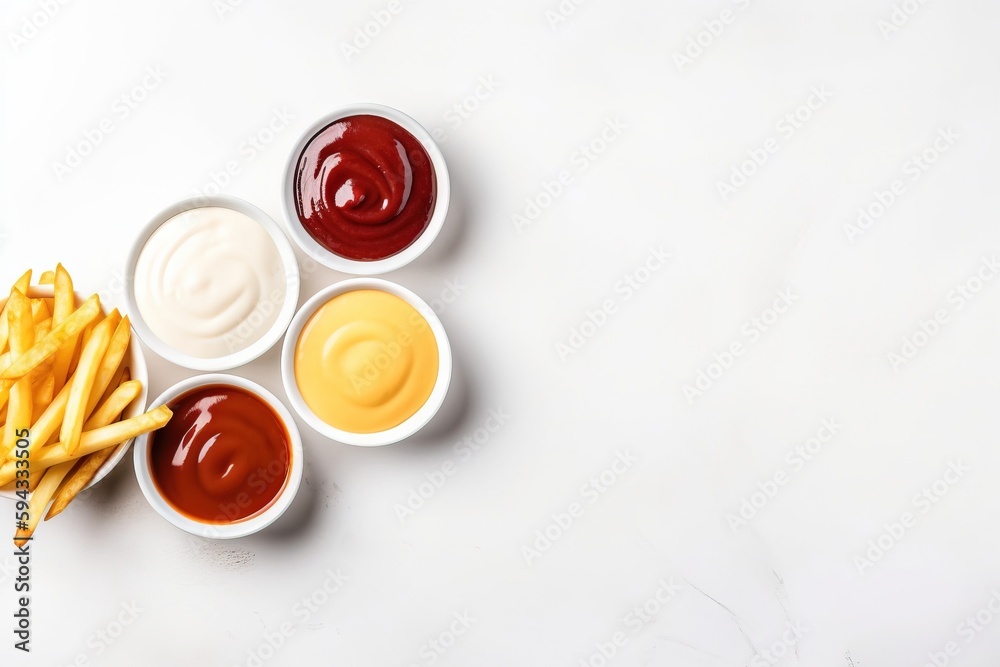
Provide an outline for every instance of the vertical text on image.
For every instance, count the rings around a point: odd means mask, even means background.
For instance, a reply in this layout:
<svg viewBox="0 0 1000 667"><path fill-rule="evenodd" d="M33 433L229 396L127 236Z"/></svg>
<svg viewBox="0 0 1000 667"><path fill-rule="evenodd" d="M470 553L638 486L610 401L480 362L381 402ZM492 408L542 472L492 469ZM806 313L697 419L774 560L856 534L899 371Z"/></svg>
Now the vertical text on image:
<svg viewBox="0 0 1000 667"><path fill-rule="evenodd" d="M14 648L26 652L30 652L31 633L31 555L30 551L32 536L19 540L15 539L14 555L18 564L17 576L14 581L14 589L16 596L16 611L13 616L15 620L14 636L21 641L15 641ZM29 458L30 446L30 432L28 427L12 431L16 438L14 452L16 463L16 489L15 518L16 534L28 529L31 522L29 500L30 474Z"/></svg>

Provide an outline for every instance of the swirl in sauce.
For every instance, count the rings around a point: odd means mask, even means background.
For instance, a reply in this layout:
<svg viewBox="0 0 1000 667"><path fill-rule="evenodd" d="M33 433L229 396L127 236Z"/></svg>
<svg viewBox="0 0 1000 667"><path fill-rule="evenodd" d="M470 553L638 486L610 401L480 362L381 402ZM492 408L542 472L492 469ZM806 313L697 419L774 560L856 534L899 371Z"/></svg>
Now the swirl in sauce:
<svg viewBox="0 0 1000 667"><path fill-rule="evenodd" d="M360 289L335 296L316 311L303 328L296 343L294 369L297 386L306 404L320 419L336 428L353 433L371 433L385 431L400 424L417 412L429 398L437 379L439 362L437 341L426 319L411 305L399 297L380 290Z"/></svg>
<svg viewBox="0 0 1000 667"><path fill-rule="evenodd" d="M268 404L254 394L233 386L211 385L196 389L178 398L170 405L173 415L165 427L151 435L150 464L153 480L163 496L175 509L193 519L206 523L230 523L251 517L269 506L284 487L290 463L290 440L284 425Z"/></svg>
<svg viewBox="0 0 1000 667"><path fill-rule="evenodd" d="M414 136L395 122L379 116L358 115L343 118L329 125L310 139L299 157L295 172L294 189L296 211L300 222L313 239L332 253L352 260L369 261L384 259L400 252L413 243L428 226L434 210L436 198L436 176L428 153Z"/></svg>
<svg viewBox="0 0 1000 667"><path fill-rule="evenodd" d="M265 334L278 318L286 293L285 271L277 246L263 227L244 213L222 207L201 207L185 211L165 221L144 244L135 266L134 289L138 308L143 319L157 337L180 352L199 358L219 358L246 348Z"/></svg>

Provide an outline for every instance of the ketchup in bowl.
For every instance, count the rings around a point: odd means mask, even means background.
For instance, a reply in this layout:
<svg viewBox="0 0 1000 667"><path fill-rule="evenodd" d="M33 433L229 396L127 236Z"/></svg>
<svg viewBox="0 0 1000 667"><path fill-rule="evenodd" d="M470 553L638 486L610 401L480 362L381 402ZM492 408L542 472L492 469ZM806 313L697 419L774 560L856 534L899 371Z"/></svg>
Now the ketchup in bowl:
<svg viewBox="0 0 1000 667"><path fill-rule="evenodd" d="M410 132L391 120L376 115L354 115L339 119L322 129L307 142L297 161L293 185L296 214L302 226L315 241L332 253L351 260L376 261L395 255L410 246L428 227L435 208L437 189L436 177L431 159L424 147Z"/></svg>
<svg viewBox="0 0 1000 667"><path fill-rule="evenodd" d="M290 439L282 421L268 403L249 391L230 385L207 385L192 390L170 403L173 415L168 424L150 438L149 460L152 479L164 499L178 512L202 523L231 523L252 517L270 506L285 486L290 464Z"/></svg>

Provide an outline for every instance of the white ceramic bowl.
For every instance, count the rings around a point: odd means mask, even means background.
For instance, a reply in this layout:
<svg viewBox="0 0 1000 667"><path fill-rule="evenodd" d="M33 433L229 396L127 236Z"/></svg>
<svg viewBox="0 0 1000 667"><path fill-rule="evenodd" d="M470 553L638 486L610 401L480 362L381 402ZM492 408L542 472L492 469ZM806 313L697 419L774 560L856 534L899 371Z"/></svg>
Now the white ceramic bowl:
<svg viewBox="0 0 1000 667"><path fill-rule="evenodd" d="M140 381L143 385L140 393L123 411L122 418L129 418L145 412L148 395L148 372L143 353L135 334L133 326L133 334L126 352L125 361L130 373L131 379ZM125 455L133 441L130 439L117 447L111 457L102 465L86 488L91 488L109 474ZM28 296L34 298L40 297L45 298L54 296L52 286L31 286L28 291ZM0 497L15 498L14 489L0 489ZM75 296L76 305L80 306L88 296L76 291Z"/></svg>
<svg viewBox="0 0 1000 667"><path fill-rule="evenodd" d="M318 293L303 305L293 319L283 344L281 359L281 374L286 393L293 408L311 427L327 438L347 444L361 446L380 446L394 443L404 439L415 433L429 422L438 411L443 403L450 384L453 364L451 347L445 330L440 320L428 304L411 291L393 282L376 278L355 278L333 284ZM334 297L344 293L362 289L371 289L383 291L401 298L415 308L428 322L436 340L439 354L438 375L430 396L416 413L400 424L387 430L373 433L356 433L345 431L330 425L317 416L308 406L300 393L295 375L294 366L295 349L302 329L316 311Z"/></svg>
<svg viewBox="0 0 1000 667"><path fill-rule="evenodd" d="M141 491L155 511L175 526L192 534L206 538L229 539L243 537L260 531L278 519L291 504L300 486L303 470L303 451L301 437L291 413L273 394L255 382L229 374L209 374L196 376L182 381L169 388L152 402L151 407L169 404L192 390L209 385L225 385L240 388L254 394L270 406L279 417L287 432L291 449L288 473L283 487L271 504L256 514L242 520L223 524L206 523L195 520L176 510L161 494L152 477L149 458L150 446L150 433L138 437L134 452L134 462L136 474Z"/></svg>
<svg viewBox="0 0 1000 667"><path fill-rule="evenodd" d="M280 339L294 314L299 294L300 280L298 265L292 246L280 228L265 212L245 200L223 195L194 197L171 205L156 215L140 232L129 253L124 271L125 297L128 308L134 319L133 324L141 339L155 352L172 363L198 371L218 371L231 369L246 364L262 355ZM142 249L154 232L165 222L176 215L188 210L203 207L219 207L231 209L247 215L263 227L275 244L285 269L285 299L275 322L261 337L245 348L222 357L210 358L195 357L179 351L159 338L144 321L137 303L134 285L135 269Z"/></svg>
<svg viewBox="0 0 1000 667"><path fill-rule="evenodd" d="M287 163L282 186L282 199L285 218L291 236L307 255L324 266L345 273L360 275L377 275L401 268L420 256L432 243L438 235L446 218L450 201L450 181L448 169L443 155L427 130L411 117L391 107L368 103L360 103L348 106L326 115L308 127L293 147ZM412 244L396 254L380 260L362 261L346 258L332 252L317 242L302 225L296 211L294 187L296 167L301 153L312 138L333 122L353 115L371 115L383 117L401 126L417 139L430 157L435 174L437 192L434 211L426 229Z"/></svg>

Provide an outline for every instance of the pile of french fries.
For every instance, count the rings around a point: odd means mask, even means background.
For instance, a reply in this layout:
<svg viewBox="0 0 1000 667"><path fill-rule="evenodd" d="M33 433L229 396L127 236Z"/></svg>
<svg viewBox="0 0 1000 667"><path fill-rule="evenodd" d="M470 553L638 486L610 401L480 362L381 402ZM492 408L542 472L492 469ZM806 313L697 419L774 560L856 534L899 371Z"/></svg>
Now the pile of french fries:
<svg viewBox="0 0 1000 667"><path fill-rule="evenodd" d="M54 271L47 271L39 278L39 285L52 285L53 297L28 297L32 274L30 269L14 283L8 298L0 301L0 486L17 495L18 525L14 540L19 547L31 537L47 507L46 521L59 514L90 482L119 445L137 436L164 426L172 415L166 405L123 420L121 414L143 389L140 381L131 379L126 357L131 335L129 319L115 310L104 316L97 294L77 305L71 275L59 264Z"/></svg>

